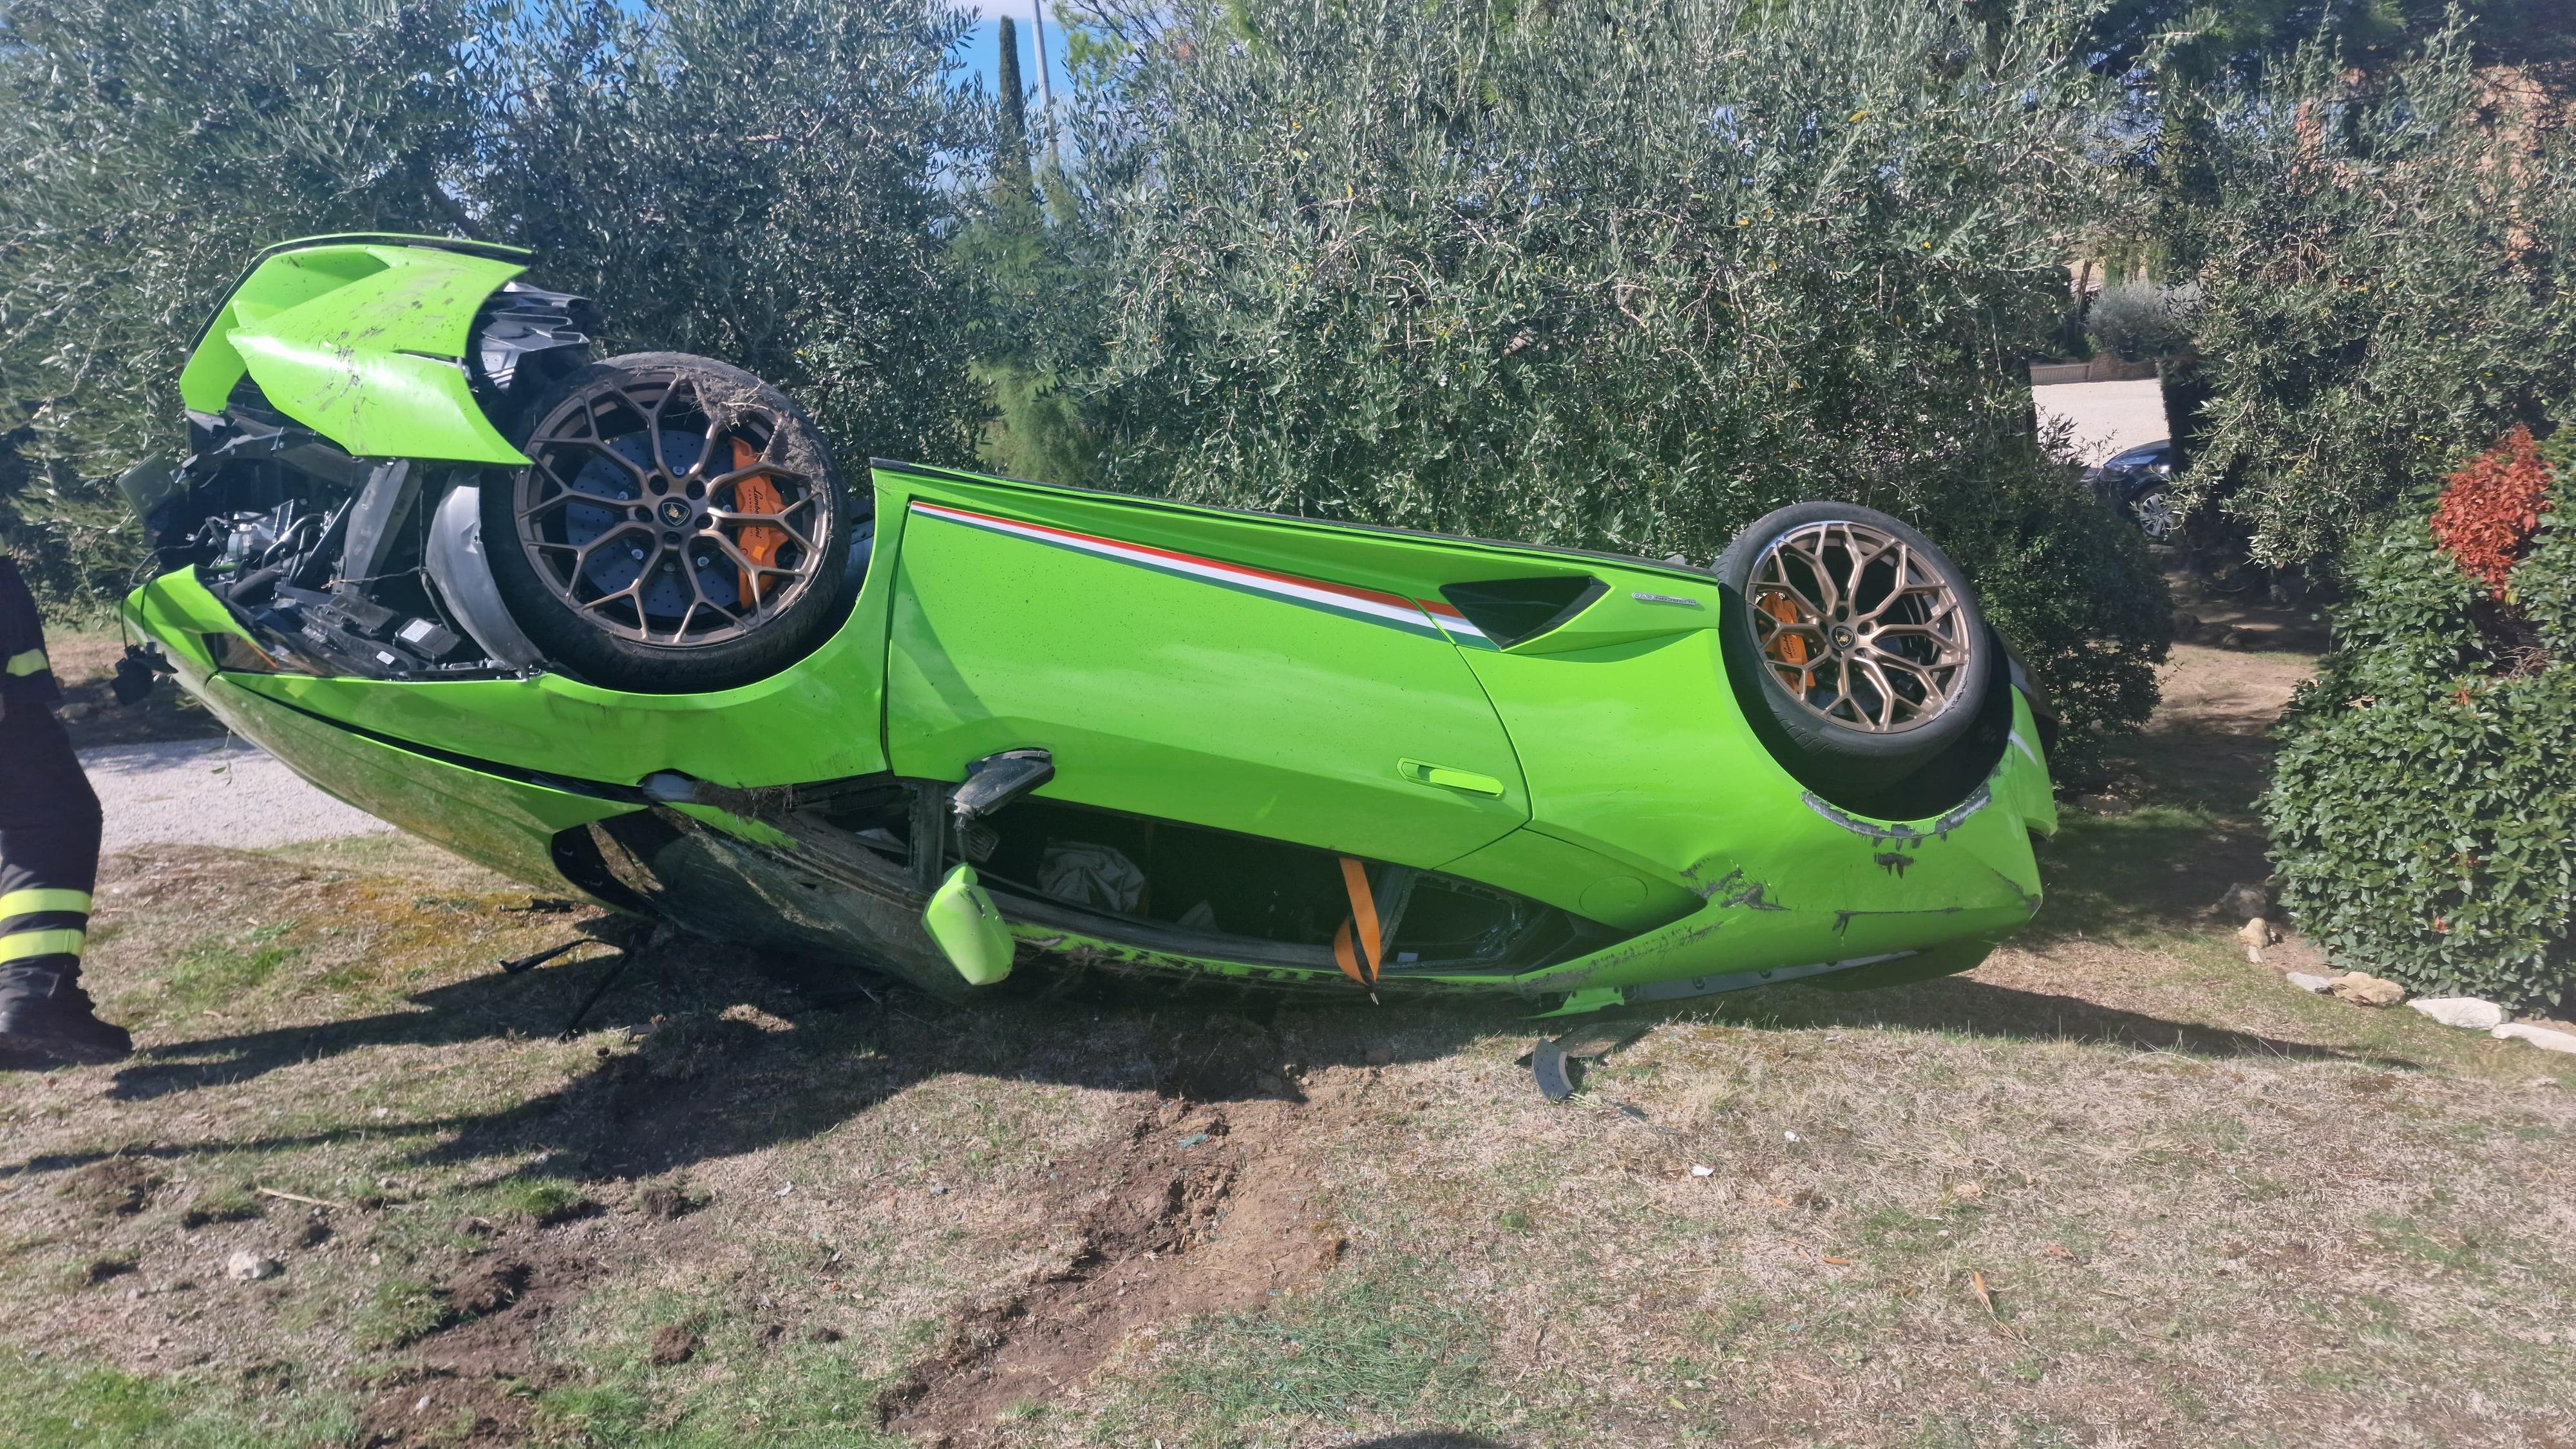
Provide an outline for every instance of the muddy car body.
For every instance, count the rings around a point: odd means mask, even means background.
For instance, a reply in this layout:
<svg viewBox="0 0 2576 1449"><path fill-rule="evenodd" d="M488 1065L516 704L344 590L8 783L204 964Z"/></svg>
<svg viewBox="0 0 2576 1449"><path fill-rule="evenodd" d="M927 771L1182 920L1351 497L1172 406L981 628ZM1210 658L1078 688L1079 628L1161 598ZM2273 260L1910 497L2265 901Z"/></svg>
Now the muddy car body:
<svg viewBox="0 0 2576 1449"><path fill-rule="evenodd" d="M1717 569L1194 506L878 460L852 489L792 402L721 365L663 354L590 361L586 303L526 285L518 252L404 237L290 243L255 262L205 333L183 379L194 454L127 480L164 567L125 603L128 622L217 717L335 796L540 888L963 995L1042 965L1161 979L1384 993L1505 992L1562 1011L1803 978L1852 987L1963 969L2029 917L2040 892L2029 832L2053 828L2043 705L1931 545L1868 510L1809 504L1754 527Z"/></svg>

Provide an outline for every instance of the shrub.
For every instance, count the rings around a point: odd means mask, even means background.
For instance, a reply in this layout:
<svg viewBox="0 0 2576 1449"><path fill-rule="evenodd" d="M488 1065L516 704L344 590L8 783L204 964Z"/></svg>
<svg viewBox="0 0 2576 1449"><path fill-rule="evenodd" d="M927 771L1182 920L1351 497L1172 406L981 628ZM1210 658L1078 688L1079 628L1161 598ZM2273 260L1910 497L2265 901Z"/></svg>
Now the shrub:
<svg viewBox="0 0 2576 1449"><path fill-rule="evenodd" d="M2576 783L2567 752L2576 735L2576 534L2536 506L2514 515L2535 522L2498 595L2478 572L2506 552L2488 518L2467 527L2475 502L2540 466L2527 436L2512 437L2459 473L2438 505L2462 524L2449 532L2466 554L2436 538L2430 492L2349 556L2350 595L2335 615L2336 647L2285 717L2274 785L2263 801L2290 915L2342 962L2432 993L2467 992L2515 1003L2564 1002L2576 984ZM2568 473L2560 467L2546 486L2563 497Z"/></svg>
<svg viewBox="0 0 2576 1449"><path fill-rule="evenodd" d="M2139 280L2108 284L2093 300L2086 312L2086 329L2098 348L2132 362L2168 358L2188 345L2202 296L2200 285L2188 282L2168 286Z"/></svg>
<svg viewBox="0 0 2576 1449"><path fill-rule="evenodd" d="M2038 454L2023 358L2047 350L2063 307L2065 229L2096 205L2105 170L2086 160L2099 97L2066 58L2073 13L2041 0L1990 26L1977 6L1845 0L1619 0L1591 7L1198 0L1122 9L1122 44L1079 129L1086 171L1074 239L1096 260L1064 306L1096 313L1094 353L1050 361L1085 401L1109 486L1236 506L1708 562L1755 516L1796 498L1846 498L1910 518L1955 553L2024 638L2100 628L2108 635L2035 647L2049 685L2113 725L2142 719L2165 626L2158 577ZM2055 573L2044 601L2014 573L2032 558L2089 560L2098 574Z"/></svg>
<svg viewBox="0 0 2576 1449"><path fill-rule="evenodd" d="M465 103L452 60L471 29L463 0L166 0L32 0L0 7L0 239L0 429L28 420L16 468L0 469L0 547L25 551L38 587L53 595L119 593L138 555L138 535L105 482L133 461L182 442L176 378L187 347L221 290L261 245L327 230L444 231L441 160L459 152Z"/></svg>
<svg viewBox="0 0 2576 1449"><path fill-rule="evenodd" d="M2549 506L2546 494L2548 475L2528 427L2516 426L2500 444L2449 477L2433 513L2430 532L2441 547L2484 584L2491 598L2504 597L2511 568L2526 554Z"/></svg>
<svg viewBox="0 0 2576 1449"><path fill-rule="evenodd" d="M2133 728L2148 717L2157 700L2155 667L2165 659L2172 640L2172 602L2138 529L2120 519L2071 477L2071 470L2035 461L1988 475L1974 505L1936 516L1937 541L1973 573L1981 607L2051 694L2064 727L2052 764L2061 779L2082 779L2096 766L2095 751L2103 735Z"/></svg>
<svg viewBox="0 0 2576 1449"><path fill-rule="evenodd" d="M2189 212L2180 245L2194 254L2207 296L2196 328L2201 374L2213 388L2186 490L2224 493L2224 507L2253 530L2253 551L2266 563L2331 563L2348 539L2374 534L2401 501L2515 423L2539 424L2576 372L2576 131L2478 67L2465 34L2456 27L2386 74L2349 68L2338 55L2311 46L2267 83L2230 98L2208 134L2216 200Z"/></svg>

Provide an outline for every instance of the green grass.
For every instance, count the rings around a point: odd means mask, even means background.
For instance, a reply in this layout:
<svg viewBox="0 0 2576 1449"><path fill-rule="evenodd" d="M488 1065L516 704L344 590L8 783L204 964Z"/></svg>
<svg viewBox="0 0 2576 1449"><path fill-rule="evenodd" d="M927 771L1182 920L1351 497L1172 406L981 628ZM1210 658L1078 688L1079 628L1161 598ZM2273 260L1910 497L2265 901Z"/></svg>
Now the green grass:
<svg viewBox="0 0 2576 1449"><path fill-rule="evenodd" d="M844 1346L805 1339L770 1339L755 1316L736 1311L721 1298L671 1290L609 1296L586 1305L574 1337L585 1373L580 1381L549 1391L539 1398L536 1426L543 1442L628 1449L727 1449L747 1442L784 1449L896 1449L906 1441L875 1428L875 1403L887 1380L864 1372ZM686 1363L656 1368L644 1351L656 1327L683 1324L701 1336L700 1348Z"/></svg>
<svg viewBox="0 0 2576 1449"><path fill-rule="evenodd" d="M2200 809L2149 805L2114 816L2065 811L2058 834L2037 843L2047 899L2033 929L2039 933L2119 938L2164 931L2191 921L2193 914L2217 899L2199 872L2213 839L2231 834L2229 824Z"/></svg>
<svg viewBox="0 0 2576 1449"><path fill-rule="evenodd" d="M543 1179L514 1178L497 1185L488 1194L492 1214L524 1217L540 1225L550 1225L581 1216L595 1209L593 1200L577 1189L562 1182Z"/></svg>
<svg viewBox="0 0 2576 1449"><path fill-rule="evenodd" d="M1284 1298L1268 1309L1163 1330L1162 1342L1179 1345L1135 1386L1136 1400L1102 1415L1092 1428L1099 1443L1136 1444L1159 1438L1169 1446L1214 1446L1267 1441L1246 1435L1256 1427L1296 1420L1363 1425L1382 1416L1435 1418L1452 1431L1477 1427L1461 1420L1464 1401L1483 1382L1483 1364L1490 1351L1490 1326L1426 1264L1386 1264L1380 1271L1335 1280L1316 1290Z"/></svg>
<svg viewBox="0 0 2576 1449"><path fill-rule="evenodd" d="M376 1284L351 1328L353 1339L371 1349L386 1350L404 1347L445 1326L451 1315L444 1296L429 1282L398 1276Z"/></svg>
<svg viewBox="0 0 2576 1449"><path fill-rule="evenodd" d="M254 993L306 954L303 948L280 943L300 922L287 920L202 939L173 960L161 978L159 996L147 1003L152 1016L184 1015L231 1003Z"/></svg>
<svg viewBox="0 0 2576 1449"><path fill-rule="evenodd" d="M302 1446L338 1446L352 1442L355 1426L349 1406L333 1394L307 1394L254 1400L220 1384L181 1377L140 1377L101 1367L51 1365L10 1354L0 1359L0 1449L298 1449Z"/></svg>
<svg viewBox="0 0 2576 1449"><path fill-rule="evenodd" d="M2017 1415L2003 1416L1989 1420L1942 1414L1919 1423L1912 1444L1915 1449L2073 1449L2087 1438L2077 1431Z"/></svg>

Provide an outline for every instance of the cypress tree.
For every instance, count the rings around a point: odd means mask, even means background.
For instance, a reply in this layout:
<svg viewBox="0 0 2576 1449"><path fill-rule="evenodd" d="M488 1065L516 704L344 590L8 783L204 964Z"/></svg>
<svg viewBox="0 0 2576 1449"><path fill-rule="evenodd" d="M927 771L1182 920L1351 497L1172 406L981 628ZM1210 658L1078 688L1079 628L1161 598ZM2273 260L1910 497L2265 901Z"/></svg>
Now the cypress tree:
<svg viewBox="0 0 2576 1449"><path fill-rule="evenodd" d="M996 139L995 178L995 204L1007 207L1028 204L1035 189L1028 155L1024 91L1017 50L1015 21L1007 16L998 20L997 35L998 55L997 74L1000 108Z"/></svg>

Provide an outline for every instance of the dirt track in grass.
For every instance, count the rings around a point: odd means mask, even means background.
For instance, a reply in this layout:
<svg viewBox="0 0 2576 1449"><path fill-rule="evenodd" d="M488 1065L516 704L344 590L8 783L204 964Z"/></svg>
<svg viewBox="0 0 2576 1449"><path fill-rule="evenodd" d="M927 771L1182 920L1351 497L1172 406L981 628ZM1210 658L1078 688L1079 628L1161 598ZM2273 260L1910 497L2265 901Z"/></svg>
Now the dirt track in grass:
<svg viewBox="0 0 2576 1449"><path fill-rule="evenodd" d="M2032 932L1967 976L1870 995L1753 992L1663 1014L1565 1105L1543 1102L1519 1062L1533 1028L1504 1009L1288 1007L1229 1013L1082 1000L958 1009L903 996L870 999L733 951L678 942L639 961L569 1043L552 1032L605 969L594 952L506 978L490 962L565 938L574 917L434 850L391 838L252 854L186 849L111 863L96 935L94 986L145 1048L127 1065L0 1080L0 1444L1232 1445L2159 1444L2552 1445L2576 1396L2568 1059L2294 992L2243 950L2205 907L2264 868L2253 813L2268 719L2306 664L2297 654L2180 647L2160 719L2047 850L2051 903ZM242 1253L275 1263L267 1277L229 1276Z"/></svg>

